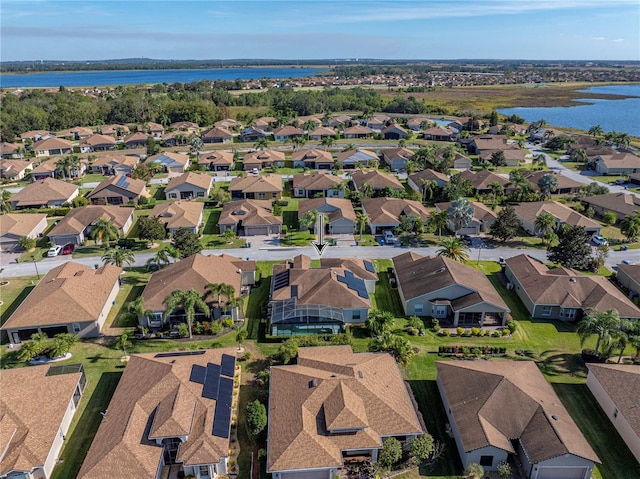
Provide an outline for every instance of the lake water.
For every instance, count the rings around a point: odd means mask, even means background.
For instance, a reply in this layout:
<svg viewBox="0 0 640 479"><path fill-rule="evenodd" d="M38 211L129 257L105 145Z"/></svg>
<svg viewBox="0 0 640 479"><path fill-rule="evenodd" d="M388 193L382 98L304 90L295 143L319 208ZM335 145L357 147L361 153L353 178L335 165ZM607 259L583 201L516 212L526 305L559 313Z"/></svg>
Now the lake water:
<svg viewBox="0 0 640 479"><path fill-rule="evenodd" d="M7 88L30 88L66 86L64 87L144 84L171 83L177 82L186 83L202 80L246 80L266 78L294 78L314 75L323 70L318 68L236 68L197 70L151 70L117 71L73 72L57 72L30 74L0 75L0 87Z"/></svg>
<svg viewBox="0 0 640 479"><path fill-rule="evenodd" d="M627 133L633 136L640 136L640 85L619 85L594 87L580 91L626 95L639 97L619 100L577 99L577 101L589 102L588 104L568 107L545 107L535 108L521 107L501 109L497 112L506 115L517 114L529 122L537 121L543 119L551 126L563 127L587 130L596 125L600 125L605 132L614 131ZM540 88L540 94L544 96L544 89Z"/></svg>

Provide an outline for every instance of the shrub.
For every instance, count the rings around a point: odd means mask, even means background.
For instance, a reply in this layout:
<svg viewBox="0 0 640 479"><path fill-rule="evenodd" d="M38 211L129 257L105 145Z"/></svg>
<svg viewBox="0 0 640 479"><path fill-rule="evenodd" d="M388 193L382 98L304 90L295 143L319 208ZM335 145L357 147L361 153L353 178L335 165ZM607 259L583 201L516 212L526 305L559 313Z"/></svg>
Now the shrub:
<svg viewBox="0 0 640 479"><path fill-rule="evenodd" d="M484 469L480 464L476 463L470 463L467 467L467 468L465 472L466 477L470 479L481 479L484 475Z"/></svg>
<svg viewBox="0 0 640 479"><path fill-rule="evenodd" d="M451 332L449 329L445 329L443 330L442 331L442 335L445 336L450 336Z"/></svg>
<svg viewBox="0 0 640 479"><path fill-rule="evenodd" d="M498 330L495 330L492 334L493 337L502 337L502 331Z"/></svg>
<svg viewBox="0 0 640 479"><path fill-rule="evenodd" d="M229 317L226 317L222 319L222 325L226 328L232 328L234 324L233 319Z"/></svg>
<svg viewBox="0 0 640 479"><path fill-rule="evenodd" d="M435 326L434 325L433 330L435 332L437 332L441 330L441 326L439 324Z"/></svg>
<svg viewBox="0 0 640 479"><path fill-rule="evenodd" d="M267 414L265 406L258 400L255 400L247 405L246 412L246 425L248 434L253 440L257 440L267 424Z"/></svg>
<svg viewBox="0 0 640 479"><path fill-rule="evenodd" d="M439 320L436 318L432 318L434 317L430 318L431 328L435 330L435 328L440 326Z"/></svg>
<svg viewBox="0 0 640 479"><path fill-rule="evenodd" d="M513 473L512 469L508 462L504 461L503 461L498 464L497 469L498 474L500 478L501 479L509 479L512 477Z"/></svg>
<svg viewBox="0 0 640 479"><path fill-rule="evenodd" d="M456 329L456 333L458 336L462 336L463 332L464 334L464 329L461 327L457 327Z"/></svg>
<svg viewBox="0 0 640 479"><path fill-rule="evenodd" d="M474 336L479 336L481 331L480 328L474 327L472 327L471 330L471 334Z"/></svg>
<svg viewBox="0 0 640 479"><path fill-rule="evenodd" d="M465 329L463 333L463 336L468 337L470 337L472 333L471 329Z"/></svg>
<svg viewBox="0 0 640 479"><path fill-rule="evenodd" d="M388 437L384 442L383 447L380 451L378 459L379 461L384 467L389 468L399 461L402 456L402 446L400 442L396 439L392 437Z"/></svg>
<svg viewBox="0 0 640 479"><path fill-rule="evenodd" d="M244 355L244 360L246 361L250 360L252 356L250 351L246 351Z"/></svg>
<svg viewBox="0 0 640 479"><path fill-rule="evenodd" d="M418 335L420 331L418 328L412 327L407 327L407 332L409 335L416 336Z"/></svg>
<svg viewBox="0 0 640 479"><path fill-rule="evenodd" d="M200 322L196 322L193 326L193 332L198 335L200 335L203 333L204 327L203 329L203 324Z"/></svg>
<svg viewBox="0 0 640 479"><path fill-rule="evenodd" d="M29 238L25 236L26 237L21 237L18 241L18 246L23 249L28 251L34 248L35 248L37 240L34 238Z"/></svg>
<svg viewBox="0 0 640 479"><path fill-rule="evenodd" d="M508 321L507 321L506 325L511 334L512 334L516 331L517 327L517 325L516 321L512 320Z"/></svg>
<svg viewBox="0 0 640 479"><path fill-rule="evenodd" d="M211 334L211 322L205 321L203 323L202 321L203 334Z"/></svg>
<svg viewBox="0 0 640 479"><path fill-rule="evenodd" d="M185 323L180 323L178 327L178 332L180 337L183 338L189 337L189 328L187 324Z"/></svg>
<svg viewBox="0 0 640 479"><path fill-rule="evenodd" d="M410 328L418 329L418 330L424 327L423 321L418 317L414 315L415 316L411 316L408 320L407 325Z"/></svg>
<svg viewBox="0 0 640 479"><path fill-rule="evenodd" d="M223 329L223 326L221 322L219 321L215 321L211 323L211 334L216 335L221 333Z"/></svg>

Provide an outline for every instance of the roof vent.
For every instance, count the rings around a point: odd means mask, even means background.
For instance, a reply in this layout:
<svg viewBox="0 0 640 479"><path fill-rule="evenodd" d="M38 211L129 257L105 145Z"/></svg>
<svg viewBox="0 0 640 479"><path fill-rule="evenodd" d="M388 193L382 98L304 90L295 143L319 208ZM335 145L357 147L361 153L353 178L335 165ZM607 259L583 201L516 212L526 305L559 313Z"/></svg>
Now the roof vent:
<svg viewBox="0 0 640 479"><path fill-rule="evenodd" d="M363 373L362 371L358 371L358 376L361 380L363 377Z"/></svg>
<svg viewBox="0 0 640 479"><path fill-rule="evenodd" d="M573 283L574 283L576 282L576 278L572 277L569 281Z"/></svg>
<svg viewBox="0 0 640 479"><path fill-rule="evenodd" d="M316 379L312 379L309 383L309 388L313 388L317 386L317 382Z"/></svg>
<svg viewBox="0 0 640 479"><path fill-rule="evenodd" d="M331 376L332 378L336 378L338 376L336 374L332 374Z"/></svg>
<svg viewBox="0 0 640 479"><path fill-rule="evenodd" d="M445 268L444 267L439 269L435 272L437 273L441 273L445 271Z"/></svg>
<svg viewBox="0 0 640 479"><path fill-rule="evenodd" d="M553 418L556 422L558 419L558 417L556 415L552 415L552 420Z"/></svg>

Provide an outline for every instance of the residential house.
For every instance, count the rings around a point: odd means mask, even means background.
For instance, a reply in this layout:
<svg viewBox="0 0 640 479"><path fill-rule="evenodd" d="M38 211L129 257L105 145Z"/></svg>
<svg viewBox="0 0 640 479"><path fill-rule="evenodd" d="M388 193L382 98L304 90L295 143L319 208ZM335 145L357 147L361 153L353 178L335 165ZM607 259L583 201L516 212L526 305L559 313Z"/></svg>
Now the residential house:
<svg viewBox="0 0 640 479"><path fill-rule="evenodd" d="M515 145L506 145L510 148L505 148L497 150L483 151L479 154L479 160L482 162L488 162L490 163L494 153L501 152L504 156L505 162L505 166L515 167L523 164L527 155L526 151L521 149Z"/></svg>
<svg viewBox="0 0 640 479"><path fill-rule="evenodd" d="M304 136L304 132L302 129L295 127L291 125L286 125L279 128L274 131L274 137L275 141L290 141L294 138Z"/></svg>
<svg viewBox="0 0 640 479"><path fill-rule="evenodd" d="M309 124L313 124L314 126L313 128L320 126L323 124L321 119L316 115L308 115L304 116L300 116L296 119L292 121L292 124L296 123L301 126L303 126Z"/></svg>
<svg viewBox="0 0 640 479"><path fill-rule="evenodd" d="M270 331L273 336L291 336L309 334L334 334L344 332L346 324L364 322L371 307L371 301L363 279L358 277L351 271L341 268L311 268L311 259L304 255L298 255L293 260L273 266L270 300L271 316Z"/></svg>
<svg viewBox="0 0 640 479"><path fill-rule="evenodd" d="M255 142L267 138L268 134L265 130L260 129L255 126L252 126L245 129L240 133L239 138L239 142L248 142L246 143Z"/></svg>
<svg viewBox="0 0 640 479"><path fill-rule="evenodd" d="M424 117L416 117L408 120L406 124L407 128L415 132L419 132L423 130L423 128L428 127L434 125L433 121L428 118Z"/></svg>
<svg viewBox="0 0 640 479"><path fill-rule="evenodd" d="M138 203L141 197L149 198L150 194L146 187L146 182L143 180L135 179L122 175L116 175L107 178L101 182L86 196L93 205L122 205L132 203Z"/></svg>
<svg viewBox="0 0 640 479"><path fill-rule="evenodd" d="M412 252L408 252L392 259L400 298L406 315L429 316L444 321L455 326L477 327L492 326L505 326L509 308L483 272L472 267L443 256L424 257Z"/></svg>
<svg viewBox="0 0 640 479"><path fill-rule="evenodd" d="M111 136L118 139L130 134L130 129L126 125L114 124L104 125L98 128L98 132L102 135Z"/></svg>
<svg viewBox="0 0 640 479"><path fill-rule="evenodd" d="M4 433L3 444L3 452L0 458L0 478L27 478L50 479L57 464L65 438L77 409L86 385L86 377L82 364L67 364L63 366L43 365L0 370L0 389L3 395L0 404L0 425Z"/></svg>
<svg viewBox="0 0 640 479"><path fill-rule="evenodd" d="M180 199L187 199L208 198L211 187L212 177L205 173L187 172L170 180L165 189L165 196L167 200Z"/></svg>
<svg viewBox="0 0 640 479"><path fill-rule="evenodd" d="M402 172L406 170L407 162L413 158L414 152L406 148L400 147L402 148L388 148L382 149L382 156L385 163L389 166L392 171Z"/></svg>
<svg viewBox="0 0 640 479"><path fill-rule="evenodd" d="M381 198L362 199L362 206L363 212L368 215L370 229L372 234L382 234L384 230L391 230L400 225L400 220L401 216L414 217L418 218L423 222L427 221L429 211L418 201L395 198L391 198L379 197Z"/></svg>
<svg viewBox="0 0 640 479"><path fill-rule="evenodd" d="M319 126L312 131L308 133L312 140L321 141L325 138L337 138L337 132L332 128L323 126Z"/></svg>
<svg viewBox="0 0 640 479"><path fill-rule="evenodd" d="M391 122L391 117L384 115L375 115L366 121L366 126L372 130L381 131L385 126Z"/></svg>
<svg viewBox="0 0 640 479"><path fill-rule="evenodd" d="M33 168L29 174L32 181L37 181L42 180L46 178L55 178L58 169L56 165L60 158L59 157L46 160L41 163Z"/></svg>
<svg viewBox="0 0 640 479"><path fill-rule="evenodd" d="M234 160L234 156L233 152L227 151L213 151L201 153L198 160L198 164L201 168L205 168L210 171L232 171Z"/></svg>
<svg viewBox="0 0 640 479"><path fill-rule="evenodd" d="M332 169L335 161L330 152L318 149L304 149L296 151L292 154L292 163L294 168L307 168L320 170L321 169Z"/></svg>
<svg viewBox="0 0 640 479"><path fill-rule="evenodd" d="M293 175L291 182L293 196L299 198L314 198L319 196L331 198L334 197L344 198L345 194L345 186L342 178L328 173L315 172L317 173L305 173Z"/></svg>
<svg viewBox="0 0 640 479"><path fill-rule="evenodd" d="M453 162L452 167L457 170L470 170L472 166L472 161L467 157L463 155L456 151L455 156Z"/></svg>
<svg viewBox="0 0 640 479"><path fill-rule="evenodd" d="M91 231L98 221L102 219L107 221L118 230L120 236L124 237L129 232L134 220L134 208L125 208L117 206L91 205L71 209L64 218L56 223L56 224L47 235L50 241L57 245L63 246L70 243L77 245L82 245L86 240L90 238Z"/></svg>
<svg viewBox="0 0 640 479"><path fill-rule="evenodd" d="M132 355L113 395L77 477L81 479L93 479L122 477L151 478L172 477L178 474L199 479L213 479L226 476L231 470L231 419L235 409L234 391L238 385L234 378L236 373L236 351L232 348Z"/></svg>
<svg viewBox="0 0 640 479"><path fill-rule="evenodd" d="M233 119L228 118L221 120L220 120L214 123L214 127L216 127L229 130L238 130L243 127L242 126L241 122L238 121Z"/></svg>
<svg viewBox="0 0 640 479"><path fill-rule="evenodd" d="M55 138L56 136L54 133L46 130L33 130L20 134L20 136L22 143L26 143L27 141L38 142L50 138Z"/></svg>
<svg viewBox="0 0 640 479"><path fill-rule="evenodd" d="M44 277L31 291L0 329L8 334L10 343L16 344L29 339L36 333L46 333L50 338L60 333L71 333L83 338L97 337L112 307L120 286L119 278L122 268L106 265L96 269L90 266L68 261L50 270Z"/></svg>
<svg viewBox="0 0 640 479"><path fill-rule="evenodd" d="M631 298L636 296L640 296L640 264L637 265L619 264L616 274L616 279L618 283L629 291L629 297Z"/></svg>
<svg viewBox="0 0 640 479"><path fill-rule="evenodd" d="M233 133L226 128L214 127L202 133L201 138L204 143L228 143L233 141Z"/></svg>
<svg viewBox="0 0 640 479"><path fill-rule="evenodd" d="M145 131L152 137L155 139L162 139L165 132L164 126L160 124L152 122L147 122L144 126Z"/></svg>
<svg viewBox="0 0 640 479"><path fill-rule="evenodd" d="M204 297L207 284L227 284L233 287L235 297L241 297L248 293L250 286L255 284L256 265L254 261L246 261L227 255L212 255L206 256L199 253L166 266L160 270L153 273L142 293L145 310L152 311L150 315L138 318L139 325L155 329L161 329L167 326L172 327L187 320L183 310L176 310L165 319L166 300L175 290L187 290L195 289ZM229 298L221 294L219 306L217 295L209 295L206 302L212 310L213 319L219 317L226 308L225 303ZM202 311L196 311L194 322L208 320ZM241 313L235 305L229 312L233 319L238 319Z"/></svg>
<svg viewBox="0 0 640 479"><path fill-rule="evenodd" d="M492 192L491 185L495 182L504 188L510 183L508 179L500 175L494 173L488 170L481 170L475 173L470 170L466 170L459 173L459 176L463 179L470 180L474 194L489 194Z"/></svg>
<svg viewBox="0 0 640 479"><path fill-rule="evenodd" d="M571 322L578 322L583 316L585 310L592 308L602 311L616 308L622 318L640 318L640 309L606 278L599 276L588 276L571 269L562 267L549 268L542 263L526 255L522 254L506 260L505 275L509 282L508 289L514 289L531 315L535 319L558 319Z"/></svg>
<svg viewBox="0 0 640 479"><path fill-rule="evenodd" d="M454 141L457 137L457 132L453 129L441 126L435 126L425 130L423 133L423 137L425 140L438 141Z"/></svg>
<svg viewBox="0 0 640 479"><path fill-rule="evenodd" d="M544 171L530 172L525 172L523 176L534 188L535 190L539 190L538 182L545 175L551 174L556 178L557 184L557 190L551 193L556 194L573 194L578 193L584 184L576 181L568 177L557 172L552 172L542 170Z"/></svg>
<svg viewBox="0 0 640 479"><path fill-rule="evenodd" d="M255 127L264 131L271 131L272 129L277 127L278 123L278 119L271 117L261 117L255 120L254 120L253 124Z"/></svg>
<svg viewBox="0 0 640 479"><path fill-rule="evenodd" d="M419 192L422 198L426 198L427 194L427 190L431 190L430 197L434 197L435 193L430 187L425 188L425 185L429 185L430 182L435 182L436 188L444 188L449 182L449 176L431 169L426 169L419 172L409 175L407 179L407 184L415 191Z"/></svg>
<svg viewBox="0 0 640 479"><path fill-rule="evenodd" d="M351 346L299 347L296 365L272 366L270 375L269 420L267 447L267 471L274 479L315 478L334 478L354 461L376 463L384 438L395 437L405 444L426 432L422 418L416 408L411 390L403 378L393 357L383 353L353 353Z"/></svg>
<svg viewBox="0 0 640 479"><path fill-rule="evenodd" d="M464 468L473 463L478 463L487 471L496 471L500 462L517 457L522 467L525 479L587 479L591 477L595 463L601 462L534 361L436 361L437 384L456 445ZM505 404L517 404L517 408L505 408Z"/></svg>
<svg viewBox="0 0 640 479"><path fill-rule="evenodd" d="M66 203L70 203L79 193L79 187L74 184L52 178L46 178L29 184L20 191L14 194L10 199L13 209L38 208L53 208L61 206Z"/></svg>
<svg viewBox="0 0 640 479"><path fill-rule="evenodd" d="M324 197L299 201L298 212L299 219L309 212L314 210L325 216L326 220L325 226L327 234L355 234L357 225L356 215L351 202L349 200L341 198L329 198ZM316 227L314 226L314 232Z"/></svg>
<svg viewBox="0 0 640 479"><path fill-rule="evenodd" d="M640 173L636 173L634 174L630 174L629 177L629 183L635 184L636 185L640 185Z"/></svg>
<svg viewBox="0 0 640 479"><path fill-rule="evenodd" d="M178 200L173 202L156 204L152 210L149 216L155 216L164 224L166 229L172 236L180 229L188 229L191 233L200 234L200 229L203 225L203 216L204 202L199 202Z"/></svg>
<svg viewBox="0 0 640 479"><path fill-rule="evenodd" d="M602 216L610 211L616 214L618 221L623 219L627 216L633 215L640 207L640 198L633 195L622 193L608 193L608 194L585 197L581 198L581 203L587 207L592 207L595 211L597 215Z"/></svg>
<svg viewBox="0 0 640 479"><path fill-rule="evenodd" d="M269 174L267 175L249 175L245 177L234 177L229 186L228 190L231 194L233 199L265 199L272 200L281 198L283 189L282 182L282 177L279 175Z"/></svg>
<svg viewBox="0 0 640 479"><path fill-rule="evenodd" d="M106 176L117 175L131 176L134 170L140 161L140 157L136 155L111 155L107 156L102 156L98 158L91 163L91 169L94 174L102 174Z"/></svg>
<svg viewBox="0 0 640 479"><path fill-rule="evenodd" d="M638 462L640 463L640 411L638 411L638 391L640 391L640 369L637 365L607 364L588 363L587 366L589 370L586 383L589 389L600 406Z"/></svg>
<svg viewBox="0 0 640 479"><path fill-rule="evenodd" d="M624 175L634 173L640 173L640 157L628 152L615 152L614 154L608 155L597 155L595 162L595 168L597 172L603 175Z"/></svg>
<svg viewBox="0 0 640 479"><path fill-rule="evenodd" d="M335 128L344 128L345 125L350 125L352 122L352 116L344 114L341 114L329 119L326 123L328 127Z"/></svg>
<svg viewBox="0 0 640 479"><path fill-rule="evenodd" d="M117 144L116 140L111 136L104 135L98 134L94 134L80 141L79 146L81 153L88 153L92 152L112 150L116 148Z"/></svg>
<svg viewBox="0 0 640 479"><path fill-rule="evenodd" d="M151 137L146 134L141 132L136 132L124 138L123 142L126 149L147 148L148 140Z"/></svg>
<svg viewBox="0 0 640 479"><path fill-rule="evenodd" d="M23 157L24 145L15 143L2 142L0 146L0 158L5 159L22 159Z"/></svg>
<svg viewBox="0 0 640 479"><path fill-rule="evenodd" d="M33 161L27 160L20 160L0 159L0 178L5 179L20 180L24 178L29 171L33 169Z"/></svg>
<svg viewBox="0 0 640 479"><path fill-rule="evenodd" d="M90 128L77 126L68 130L70 136L72 140L79 141L88 138L94 134L93 130Z"/></svg>
<svg viewBox="0 0 640 479"><path fill-rule="evenodd" d="M185 131L181 130L173 130L167 132L163 134L161 140L162 144L166 147L170 147L182 145L186 145L189 143L189 139L191 135L197 136L197 133L189 133Z"/></svg>
<svg viewBox="0 0 640 479"><path fill-rule="evenodd" d="M221 233L229 229L241 236L268 235L281 234L283 221L281 216L273 216L273 202L269 200L253 200L245 199L225 203L218 221L218 225Z"/></svg>
<svg viewBox="0 0 640 479"><path fill-rule="evenodd" d="M46 214L15 214L10 213L2 215L0 225L0 251L13 251L18 245L19 240L23 237L32 238L37 238L42 235L47 226L47 218Z"/></svg>
<svg viewBox="0 0 640 479"><path fill-rule="evenodd" d="M164 172L171 174L180 174L185 173L190 163L188 155L179 153L164 152L159 154L148 157L145 161L145 164L149 167L153 167L155 166L162 167Z"/></svg>
<svg viewBox="0 0 640 479"><path fill-rule="evenodd" d="M53 137L41 140L36 142L31 148L37 157L46 156L64 155L73 153L73 147L70 141Z"/></svg>
<svg viewBox="0 0 640 479"><path fill-rule="evenodd" d="M470 204L474 210L473 217L469 225L456 231L454 223L449 219L448 228L451 231L461 235L478 235L482 232L486 233L490 231L491 225L497 220L497 214L487 206L480 202L470 202ZM436 203L435 206L437 211L446 211L452 206L452 202L442 202L440 203Z"/></svg>
<svg viewBox="0 0 640 479"><path fill-rule="evenodd" d="M514 206L514 210L522 225L523 229L532 235L540 235L542 234L535 225L535 221L540 214L545 213L551 214L555 220L555 229L559 228L561 225L578 226L584 227L589 234L600 234L601 224L592 220L587 217L564 205L553 201L541 201L539 202L525 202Z"/></svg>
<svg viewBox="0 0 640 479"><path fill-rule="evenodd" d="M508 137L505 135L481 135L479 136L473 137L467 147L469 153L480 155L484 152L490 152L507 149L507 143Z"/></svg>
<svg viewBox="0 0 640 479"><path fill-rule="evenodd" d="M193 122L183 121L178 121L180 122L175 122L170 125L170 129L178 130L186 133L190 135L199 135L200 128L198 124Z"/></svg>
<svg viewBox="0 0 640 479"><path fill-rule="evenodd" d="M406 130L396 123L392 123L387 126L381 130L381 134L382 134L385 140L398 140L408 138L409 134Z"/></svg>
<svg viewBox="0 0 640 479"><path fill-rule="evenodd" d="M357 191L361 191L364 185L370 185L373 196L380 196L383 190L391 192L395 195L400 195L405 192L405 189L396 176L377 170L366 171L360 170L354 170L351 175L351 179Z"/></svg>
<svg viewBox="0 0 640 479"><path fill-rule="evenodd" d="M378 165L380 161L380 159L376 153L372 151L364 149L352 149L337 153L337 163L342 165L346 169L350 169L364 167L370 167Z"/></svg>
<svg viewBox="0 0 640 479"><path fill-rule="evenodd" d="M251 171L255 169L261 170L265 168L274 166L281 167L285 166L285 154L283 151L271 150L259 150L245 154L243 158L243 167L245 171Z"/></svg>
<svg viewBox="0 0 640 479"><path fill-rule="evenodd" d="M320 268L332 268L345 269L351 271L357 277L363 279L367 291L372 295L375 291L376 283L379 278L372 261L366 259L354 258L325 258L320 258Z"/></svg>
<svg viewBox="0 0 640 479"><path fill-rule="evenodd" d="M343 137L347 139L362 139L371 138L375 132L375 131L368 127L358 124L353 126L345 128L343 131Z"/></svg>

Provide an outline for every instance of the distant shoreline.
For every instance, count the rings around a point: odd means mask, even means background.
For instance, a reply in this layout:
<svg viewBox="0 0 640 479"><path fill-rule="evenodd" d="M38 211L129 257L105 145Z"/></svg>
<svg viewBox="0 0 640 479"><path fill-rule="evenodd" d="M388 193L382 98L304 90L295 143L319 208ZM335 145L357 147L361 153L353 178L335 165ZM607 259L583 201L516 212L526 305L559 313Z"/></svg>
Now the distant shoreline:
<svg viewBox="0 0 640 479"><path fill-rule="evenodd" d="M0 76L32 76L46 74L57 74L55 73L68 74L105 73L143 72L166 71L203 71L218 70L222 71L226 70L243 69L258 69L281 68L305 70L312 69L319 69L326 68L328 72L331 66L326 64L298 66L273 64L274 65L229 66L214 68L216 67L206 68L146 68L124 69L102 69L80 70L58 70L36 71L22 71L0 72ZM308 76L314 76L324 74L322 73L318 73Z"/></svg>

